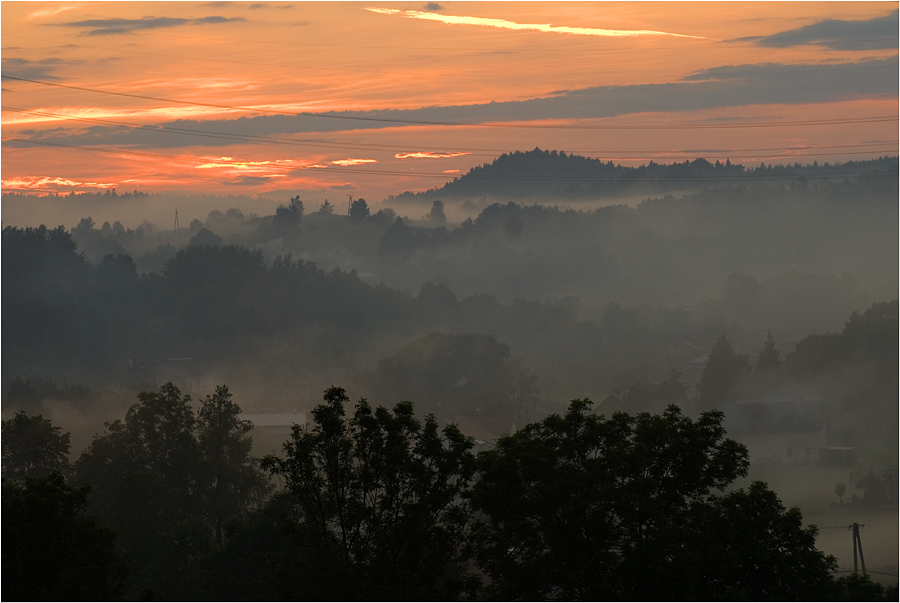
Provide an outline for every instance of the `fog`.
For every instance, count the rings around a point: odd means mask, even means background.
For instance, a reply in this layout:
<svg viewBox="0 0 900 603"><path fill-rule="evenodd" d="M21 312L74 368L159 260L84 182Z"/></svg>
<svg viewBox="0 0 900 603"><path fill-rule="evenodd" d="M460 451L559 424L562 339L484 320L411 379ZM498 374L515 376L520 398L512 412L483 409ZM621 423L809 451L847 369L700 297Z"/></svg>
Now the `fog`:
<svg viewBox="0 0 900 603"><path fill-rule="evenodd" d="M624 184L586 180L517 182L509 175L578 164L574 156L534 152L500 159L437 190L379 200L124 193L3 197L3 420L20 411L44 417L70 434L72 463L146 392L172 381L195 409L223 383L246 413L304 413L308 421L329 385L345 387L350 397L388 406L410 399L420 416L432 412L442 424L456 423L485 451L504 435L564 410L571 399L590 398L595 414L661 412L672 403L693 419L714 408L724 411L729 435L747 443L754 432L734 421L738 404L813 400L822 413L815 446L789 443L787 455L806 447L806 458L757 461L750 443L750 473L731 489L762 480L819 527L818 545L845 569L852 566L850 535L842 529L859 515L868 568L896 575L898 563L896 498L879 502L861 480L870 472L897 471L898 160L893 158L831 166L770 166L769 171L697 164L684 180L643 174ZM278 453L289 429L278 432L256 429L255 455ZM820 457L819 447L852 451L834 463ZM841 498L835 494L838 481L848 486Z"/></svg>

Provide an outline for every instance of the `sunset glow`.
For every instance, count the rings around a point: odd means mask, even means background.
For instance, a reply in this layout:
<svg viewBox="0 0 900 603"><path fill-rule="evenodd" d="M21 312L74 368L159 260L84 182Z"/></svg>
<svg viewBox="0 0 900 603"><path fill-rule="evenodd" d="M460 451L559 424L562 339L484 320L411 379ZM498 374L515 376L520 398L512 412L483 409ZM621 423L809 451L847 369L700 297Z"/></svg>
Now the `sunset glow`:
<svg viewBox="0 0 900 603"><path fill-rule="evenodd" d="M897 38L885 33L885 19L896 18L897 3L569 3L490 2L410 5L309 2L292 5L178 2L32 3L3 2L3 186L8 189L62 192L138 186L149 191L168 190L325 198L331 190L351 190L377 200L403 191L432 189L506 152L541 147L634 165L649 161L726 160L754 165L776 161L847 161L897 153ZM816 24L827 21L834 32L824 36Z"/></svg>

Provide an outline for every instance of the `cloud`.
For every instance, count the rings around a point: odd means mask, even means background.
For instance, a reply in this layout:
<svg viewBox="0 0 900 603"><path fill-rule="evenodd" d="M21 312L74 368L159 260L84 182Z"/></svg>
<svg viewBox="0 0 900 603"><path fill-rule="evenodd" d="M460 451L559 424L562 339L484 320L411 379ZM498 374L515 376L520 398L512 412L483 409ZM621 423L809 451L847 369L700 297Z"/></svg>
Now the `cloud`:
<svg viewBox="0 0 900 603"><path fill-rule="evenodd" d="M93 19L53 24L62 27L79 28L88 30L81 34L91 36L125 34L143 30L156 29L186 25L217 24L231 22L246 22L245 17L234 17L210 16L192 19L184 18L156 17L149 16L138 19L115 18L111 19Z"/></svg>
<svg viewBox="0 0 900 603"><path fill-rule="evenodd" d="M799 45L821 45L833 50L854 51L885 49L896 49L898 44L898 9L885 16L866 20L846 20L826 19L812 24L766 36L751 36L728 41L752 42L761 46L781 48Z"/></svg>
<svg viewBox="0 0 900 603"><path fill-rule="evenodd" d="M482 26L513 30L524 30L563 34L610 37L670 36L688 38L707 39L700 36L696 36L649 30L618 30L610 29L555 26L548 24L533 24L519 23L502 19L462 16L441 15L431 12L426 12L370 7L364 9L378 14L397 15L408 18L436 21L452 25L469 25Z"/></svg>
<svg viewBox="0 0 900 603"><path fill-rule="evenodd" d="M358 188L355 185L351 184L344 184L342 185L332 185L328 188L338 190L350 190Z"/></svg>
<svg viewBox="0 0 900 603"><path fill-rule="evenodd" d="M24 189L35 190L57 190L61 188L70 188L75 187L107 189L116 187L118 183L102 183L77 181L66 178L56 177L27 177L10 178L2 180L2 188L9 190L20 190Z"/></svg>
<svg viewBox="0 0 900 603"><path fill-rule="evenodd" d="M64 60L56 58L49 58L38 60L32 60L20 58L8 57L2 58L2 71L4 75L30 79L43 79L56 80L61 79L52 73L60 68L67 66L81 64L85 61L77 60Z"/></svg>
<svg viewBox="0 0 900 603"><path fill-rule="evenodd" d="M52 16L63 12L81 7L84 3L67 4L60 4L53 6L42 8L29 13L25 18L27 20L48 16Z"/></svg>
<svg viewBox="0 0 900 603"><path fill-rule="evenodd" d="M255 3L251 3L248 7L249 9L254 10L269 8L284 9L291 9L295 5L291 4L273 5L268 3L257 2ZM229 3L223 3L227 5Z"/></svg>
<svg viewBox="0 0 900 603"><path fill-rule="evenodd" d="M395 158L401 159L412 158L449 158L468 155L471 153L465 152L443 152L445 153L426 151L424 152L419 152L399 153L395 154Z"/></svg>
<svg viewBox="0 0 900 603"><path fill-rule="evenodd" d="M268 184L270 183L272 178L284 177L281 175L268 175L266 176L242 176L223 183L227 185L235 185L240 186Z"/></svg>
<svg viewBox="0 0 900 603"><path fill-rule="evenodd" d="M424 10L429 11L439 11L443 10L444 7L437 3L433 2L429 2L423 6Z"/></svg>
<svg viewBox="0 0 900 603"><path fill-rule="evenodd" d="M377 160L371 159L359 159L347 158L349 159L337 160L331 161L330 163L335 165L344 166L351 166L370 163L377 163Z"/></svg>
<svg viewBox="0 0 900 603"><path fill-rule="evenodd" d="M185 119L171 121L158 128L141 130L100 126L87 128L76 134L43 131L20 134L63 144L96 145L131 145L160 148L194 146L200 141L205 145L235 145L234 135L262 136L399 127L395 120L410 122L432 122L463 125L484 123L556 119L593 119L647 112L673 112L754 105L823 103L858 98L896 98L900 82L896 57L840 64L767 64L723 66L692 73L681 81L658 84L607 86L558 91L550 96L525 100L466 105L428 107L408 110L379 110L363 112L336 112L311 115L269 115L205 121ZM198 138L182 132L178 135L162 131L166 128L196 130L223 136ZM352 165L375 161L345 159L334 165Z"/></svg>

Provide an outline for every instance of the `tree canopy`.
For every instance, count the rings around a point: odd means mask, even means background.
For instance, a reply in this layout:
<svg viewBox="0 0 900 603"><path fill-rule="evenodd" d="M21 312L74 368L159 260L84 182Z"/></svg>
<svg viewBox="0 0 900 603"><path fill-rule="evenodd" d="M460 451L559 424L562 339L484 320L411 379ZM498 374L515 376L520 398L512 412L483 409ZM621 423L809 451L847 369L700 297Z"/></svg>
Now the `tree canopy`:
<svg viewBox="0 0 900 603"><path fill-rule="evenodd" d="M694 422L673 405L660 415L615 413L609 418L591 413L589 400L574 400L565 416L553 415L499 441L495 449L479 454L480 478L472 489L472 505L482 515L475 527L475 554L480 567L490 576L489 596L505 599L640 600L707 600L734 596L733 585L752 600L813 598L828 586L835 561L815 549L815 528L802 528L798 509L786 510L766 486L757 482L748 489L722 495L716 494L748 470L747 452L743 446L725 437L721 411L705 412ZM759 569L765 558L780 566L771 571Z"/></svg>
<svg viewBox="0 0 900 603"><path fill-rule="evenodd" d="M434 416L416 420L411 402L400 402L392 410L382 407L372 408L366 400L359 400L351 416L346 416L345 405L350 401L341 387L326 390L323 403L313 411L314 421L310 430L295 425L291 439L284 444L284 457L267 456L263 465L282 479L295 511L291 519L291 533L304 552L291 564L281 566L281 590L285 596L316 599L423 600L458 598L467 588L465 560L461 555L469 513L461 495L476 471L471 442L453 425L440 429Z"/></svg>

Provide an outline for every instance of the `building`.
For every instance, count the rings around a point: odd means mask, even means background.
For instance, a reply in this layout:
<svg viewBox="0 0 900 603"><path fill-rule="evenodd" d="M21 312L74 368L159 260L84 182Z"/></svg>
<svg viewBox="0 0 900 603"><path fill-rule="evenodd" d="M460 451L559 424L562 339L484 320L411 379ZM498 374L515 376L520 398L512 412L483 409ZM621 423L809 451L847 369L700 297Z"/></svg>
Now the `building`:
<svg viewBox="0 0 900 603"><path fill-rule="evenodd" d="M818 398L787 397L737 400L728 414L726 425L730 435L748 448L751 463L764 464L793 463L798 464L819 464L822 449L826 448L825 409L824 399Z"/></svg>

